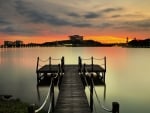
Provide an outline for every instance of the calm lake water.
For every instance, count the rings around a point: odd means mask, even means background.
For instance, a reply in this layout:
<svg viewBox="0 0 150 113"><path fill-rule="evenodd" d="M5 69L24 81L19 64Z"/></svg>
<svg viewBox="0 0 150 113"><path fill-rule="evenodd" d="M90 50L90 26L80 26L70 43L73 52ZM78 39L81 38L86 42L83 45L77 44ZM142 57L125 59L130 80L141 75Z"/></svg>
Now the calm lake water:
<svg viewBox="0 0 150 113"><path fill-rule="evenodd" d="M150 113L150 72L150 49L128 48L113 47L109 48L83 48L75 47L77 48L69 47L71 48L63 47L54 47L50 48L10 48L8 49L0 48L0 94L10 94L17 98L19 98L23 101L29 103L35 103L40 105L44 99L44 98L47 93L47 87L43 87L39 88L41 100L39 102L37 93L36 82L36 62L38 55L42 59L46 59L50 56L53 58L59 58L64 55L65 59L65 64L78 64L78 55L84 58L88 58L92 56L97 58L101 58L105 56L107 57L107 61L106 84L106 99L104 102L104 87L96 86L96 90L101 101L101 103L105 104L110 109L113 101L118 101L120 104L120 113ZM102 113L108 113L101 109L96 100L95 101L96 111L102 111ZM89 95L88 91L86 88L87 95ZM56 64L59 62L51 62ZM97 60L95 63L99 63ZM86 62L89 63L91 62Z"/></svg>

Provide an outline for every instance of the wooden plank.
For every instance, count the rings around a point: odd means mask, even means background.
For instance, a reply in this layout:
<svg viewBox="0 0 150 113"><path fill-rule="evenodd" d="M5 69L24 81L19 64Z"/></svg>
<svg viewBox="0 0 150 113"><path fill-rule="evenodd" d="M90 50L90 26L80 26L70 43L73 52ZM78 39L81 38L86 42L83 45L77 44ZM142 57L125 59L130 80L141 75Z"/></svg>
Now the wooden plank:
<svg viewBox="0 0 150 113"><path fill-rule="evenodd" d="M78 74L78 68L77 64L76 66L67 65L66 67L65 65L65 74L62 80L61 87L60 86L60 91L56 105L54 112L55 113L91 113L89 105L87 99L84 89L83 85L80 78Z"/></svg>

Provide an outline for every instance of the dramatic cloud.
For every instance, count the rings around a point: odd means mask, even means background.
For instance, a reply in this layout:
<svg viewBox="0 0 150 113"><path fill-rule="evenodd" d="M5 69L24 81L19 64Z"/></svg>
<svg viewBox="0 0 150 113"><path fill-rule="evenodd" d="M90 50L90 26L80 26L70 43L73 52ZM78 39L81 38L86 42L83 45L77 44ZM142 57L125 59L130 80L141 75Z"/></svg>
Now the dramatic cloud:
<svg viewBox="0 0 150 113"><path fill-rule="evenodd" d="M74 17L78 17L77 18L82 16L76 13L72 12L67 14L69 15L68 16Z"/></svg>
<svg viewBox="0 0 150 113"><path fill-rule="evenodd" d="M11 24L9 22L4 19L0 17L0 25L6 25Z"/></svg>
<svg viewBox="0 0 150 113"><path fill-rule="evenodd" d="M85 18L90 19L96 18L100 17L100 15L92 12L90 12L85 15L84 16Z"/></svg>
<svg viewBox="0 0 150 113"><path fill-rule="evenodd" d="M117 33L121 33L120 30L122 30L122 33L128 31L132 31L136 33L137 31L143 33L148 32L150 24L150 14L148 13L148 9L150 10L149 6L141 8L143 5L139 4L135 4L135 2L131 2L130 0L122 1L121 2L112 0L107 1L105 0L101 0L101 2L98 0L86 0L88 1L82 0L78 1L62 0L64 1L56 0L6 0L0 0L0 33L8 34L31 35L38 35L46 33L48 35L61 33L61 34L79 33L83 32L89 34L101 35L101 33L107 33L103 35L105 35L109 32L110 33L115 31ZM135 5L132 8L131 5ZM149 3L148 1L145 2Z"/></svg>
<svg viewBox="0 0 150 113"><path fill-rule="evenodd" d="M114 12L118 11L122 11L124 9L122 8L105 8L107 9L103 9L102 12L105 13Z"/></svg>

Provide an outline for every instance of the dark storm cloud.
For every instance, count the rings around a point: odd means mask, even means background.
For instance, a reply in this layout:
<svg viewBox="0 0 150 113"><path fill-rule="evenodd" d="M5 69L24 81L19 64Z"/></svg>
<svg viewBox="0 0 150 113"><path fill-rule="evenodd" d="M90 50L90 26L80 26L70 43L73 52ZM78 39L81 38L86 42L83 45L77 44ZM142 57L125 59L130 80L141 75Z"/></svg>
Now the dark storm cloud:
<svg viewBox="0 0 150 113"><path fill-rule="evenodd" d="M150 19L144 19L146 20L142 20L133 22L133 26L134 25L137 27L143 28L150 29ZM129 24L131 24L130 22Z"/></svg>
<svg viewBox="0 0 150 113"><path fill-rule="evenodd" d="M123 29L129 31L149 31L150 29L150 19L145 19L143 20L131 21L119 22L117 26L114 27L114 29Z"/></svg>
<svg viewBox="0 0 150 113"><path fill-rule="evenodd" d="M0 31L1 32L9 34L11 34L15 32L17 32L11 27L7 27L5 28L1 28Z"/></svg>
<svg viewBox="0 0 150 113"><path fill-rule="evenodd" d="M5 19L0 17L0 25L7 25L11 23L5 20Z"/></svg>
<svg viewBox="0 0 150 113"><path fill-rule="evenodd" d="M26 35L30 35L35 34L35 32L26 30L18 29L20 28L17 29L13 27L7 26L9 27L1 28L0 27L0 32L12 35L17 34L21 34L22 36L22 34ZM37 32L36 33L37 35Z"/></svg>
<svg viewBox="0 0 150 113"><path fill-rule="evenodd" d="M45 13L44 12L33 9L32 9L27 6L28 4L21 2L23 1L18 1L16 2L17 6L16 4L16 9L20 14L21 15L25 16L28 20L28 22L35 23L39 23L48 24L56 26L66 26L81 27L91 27L92 25L88 23L82 22L72 22L67 19L59 18L57 15ZM74 17L80 17L80 15L76 13L69 13L67 14L66 12L66 15ZM93 13L90 14L85 16L87 16L87 18L93 18L97 16L99 16Z"/></svg>
<svg viewBox="0 0 150 113"><path fill-rule="evenodd" d="M86 23L75 23L77 24L73 24L72 26L79 27L92 27L92 24Z"/></svg>
<svg viewBox="0 0 150 113"><path fill-rule="evenodd" d="M112 12L121 11L124 9L122 8L118 7L120 8L108 8L101 10L101 12L106 13Z"/></svg>
<svg viewBox="0 0 150 113"><path fill-rule="evenodd" d="M73 17L82 17L78 14L73 12L69 13L66 15Z"/></svg>
<svg viewBox="0 0 150 113"><path fill-rule="evenodd" d="M83 16L88 19L90 19L97 18L101 15L96 13L90 12L85 15Z"/></svg>
<svg viewBox="0 0 150 113"><path fill-rule="evenodd" d="M114 26L114 24L108 23L102 23L97 27L101 28L105 28L112 27Z"/></svg>

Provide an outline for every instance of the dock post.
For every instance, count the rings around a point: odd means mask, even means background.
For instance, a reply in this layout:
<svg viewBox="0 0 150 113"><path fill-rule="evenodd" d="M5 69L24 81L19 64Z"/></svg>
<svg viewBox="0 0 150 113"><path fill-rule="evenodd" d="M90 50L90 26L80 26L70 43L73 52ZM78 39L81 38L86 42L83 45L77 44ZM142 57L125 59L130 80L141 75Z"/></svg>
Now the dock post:
<svg viewBox="0 0 150 113"><path fill-rule="evenodd" d="M93 57L92 55L91 59L92 71L93 74Z"/></svg>
<svg viewBox="0 0 150 113"><path fill-rule="evenodd" d="M58 82L59 80L58 87L60 91L60 80L59 82L61 75L61 71L60 64L58 65L59 69L58 76Z"/></svg>
<svg viewBox="0 0 150 113"><path fill-rule="evenodd" d="M36 68L37 78L37 84L39 84L39 74L38 70L39 62L39 57L37 57L37 64Z"/></svg>
<svg viewBox="0 0 150 113"><path fill-rule="evenodd" d="M39 61L39 57L37 57L37 62L36 73L38 71Z"/></svg>
<svg viewBox="0 0 150 113"><path fill-rule="evenodd" d="M104 59L105 71L106 73L106 57L105 55Z"/></svg>
<svg viewBox="0 0 150 113"><path fill-rule="evenodd" d="M52 84L51 88L52 100L52 112L54 112L54 105L55 107L54 103L55 105L54 93L54 79L52 77Z"/></svg>
<svg viewBox="0 0 150 113"><path fill-rule="evenodd" d="M112 102L112 113L119 113L119 103L117 102Z"/></svg>
<svg viewBox="0 0 150 113"><path fill-rule="evenodd" d="M90 85L90 107L92 113L93 111L93 74L91 74Z"/></svg>
<svg viewBox="0 0 150 113"><path fill-rule="evenodd" d="M83 70L83 74L85 77L85 72L86 72L85 68L86 64L84 64Z"/></svg>
<svg viewBox="0 0 150 113"><path fill-rule="evenodd" d="M35 105L33 104L29 106L28 109L28 113L35 113Z"/></svg>
<svg viewBox="0 0 150 113"><path fill-rule="evenodd" d="M78 61L79 65L78 63L79 67L78 71L81 73L82 63L82 61L80 55L78 58Z"/></svg>
<svg viewBox="0 0 150 113"><path fill-rule="evenodd" d="M51 57L49 57L49 69L51 66Z"/></svg>
<svg viewBox="0 0 150 113"><path fill-rule="evenodd" d="M64 73L64 56L62 56L61 63L62 72Z"/></svg>

